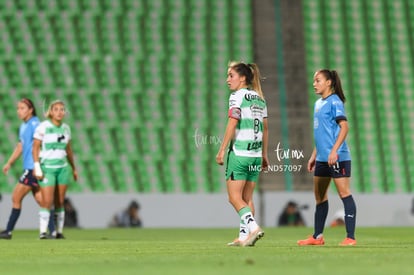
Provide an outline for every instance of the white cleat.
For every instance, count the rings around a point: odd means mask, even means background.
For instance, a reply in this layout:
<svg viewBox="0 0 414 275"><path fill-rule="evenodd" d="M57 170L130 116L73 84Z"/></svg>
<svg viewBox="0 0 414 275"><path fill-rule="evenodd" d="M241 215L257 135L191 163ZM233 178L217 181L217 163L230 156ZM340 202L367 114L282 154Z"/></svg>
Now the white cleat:
<svg viewBox="0 0 414 275"><path fill-rule="evenodd" d="M257 241L261 239L264 235L264 231L259 227L257 230L249 234L249 236L242 244L242 246L254 246Z"/></svg>
<svg viewBox="0 0 414 275"><path fill-rule="evenodd" d="M233 241L228 243L227 242L227 246L236 246L234 247L242 246L242 241L237 238Z"/></svg>

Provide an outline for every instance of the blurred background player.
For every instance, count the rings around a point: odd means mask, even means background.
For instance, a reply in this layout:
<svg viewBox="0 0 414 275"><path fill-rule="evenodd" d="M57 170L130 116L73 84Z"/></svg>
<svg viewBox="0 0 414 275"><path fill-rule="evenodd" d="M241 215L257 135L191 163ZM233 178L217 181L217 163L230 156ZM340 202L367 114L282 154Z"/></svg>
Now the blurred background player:
<svg viewBox="0 0 414 275"><path fill-rule="evenodd" d="M257 225L254 214L253 191L258 180L262 165L265 169L268 164L267 152L268 132L267 109L260 83L260 73L257 64L249 64L232 62L229 65L227 77L227 83L230 90L234 91L229 98L228 122L222 143L216 157L216 162L220 165L224 165L224 157L226 148L229 144L227 155L226 174L227 191L230 203L238 213L240 217L240 224L239 237L229 244L231 246L253 246L257 240L264 236L264 231Z"/></svg>
<svg viewBox="0 0 414 275"><path fill-rule="evenodd" d="M47 120L43 121L36 129L34 136L33 148L34 170L34 174L39 180L40 189L43 199L39 213L40 225L40 239L47 239L46 229L50 216L50 210L53 203L56 217L56 239L64 239L63 233L64 221L65 214L64 211L64 201L68 184L70 180L70 171L69 164L71 167L74 180L77 181L77 173L74 162L73 153L71 145L71 133L70 128L63 120L65 116L65 106L62 101L56 100L51 103L46 114Z"/></svg>
<svg viewBox="0 0 414 275"><path fill-rule="evenodd" d="M69 198L65 198L64 201L64 211L65 215L64 222L64 227L70 227L75 228L79 227L78 222L78 218L77 211L73 205L71 200Z"/></svg>
<svg viewBox="0 0 414 275"><path fill-rule="evenodd" d="M7 225L6 229L0 233L0 239L12 239L12 232L19 218L21 211L23 198L31 191L36 202L40 205L42 199L37 180L33 174L34 163L32 154L33 136L35 129L40 123L36 113L35 107L32 101L27 98L22 98L17 104L17 116L24 122L20 125L19 132L19 140L12 154L5 165L3 167L3 173L7 174L14 162L21 156L23 160L23 173L19 179L18 183L15 187L12 196L12 208ZM49 224L49 230L52 235L54 231L54 224L52 219Z"/></svg>
<svg viewBox="0 0 414 275"><path fill-rule="evenodd" d="M130 202L129 206L125 209L115 214L110 224L111 227L142 227L142 223L141 219L139 215L140 206L138 202L134 200Z"/></svg>
<svg viewBox="0 0 414 275"><path fill-rule="evenodd" d="M314 192L316 203L316 209L314 219L314 234L307 239L298 241L299 245L324 245L323 232L329 208L327 191L332 178L333 178L337 191L343 203L345 212L345 222L347 237L339 244L344 246L351 245L356 245L355 234L356 212L356 206L350 190L351 162L351 157L349 149L345 140L348 133L348 125L344 107L345 99L340 79L336 71L324 69L317 71L314 75L314 80L313 84L315 92L322 97L316 101L314 109L314 131L315 147L311 156L308 162L308 171L314 171Z"/></svg>
<svg viewBox="0 0 414 275"><path fill-rule="evenodd" d="M284 208L282 212L279 216L277 224L279 226L305 226L305 223L303 218L299 210L297 203L293 201L289 201Z"/></svg>

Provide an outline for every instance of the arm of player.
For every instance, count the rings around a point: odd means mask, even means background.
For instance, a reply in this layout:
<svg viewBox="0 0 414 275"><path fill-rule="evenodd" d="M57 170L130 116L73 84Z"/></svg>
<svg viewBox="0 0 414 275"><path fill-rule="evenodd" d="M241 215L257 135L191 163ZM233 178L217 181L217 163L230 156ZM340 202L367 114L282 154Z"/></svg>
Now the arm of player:
<svg viewBox="0 0 414 275"><path fill-rule="evenodd" d="M39 159L40 154L41 140L35 139L33 141L32 153L34 164L34 174L36 178L40 180L41 179L43 178L43 173L40 166L40 157Z"/></svg>
<svg viewBox="0 0 414 275"><path fill-rule="evenodd" d="M328 157L328 165L333 165L338 161L338 157L337 152L339 148L343 143L345 140L349 130L348 122L345 120L340 120L338 123L340 127L340 131L338 135L338 137L333 147L332 148L330 153Z"/></svg>
<svg viewBox="0 0 414 275"><path fill-rule="evenodd" d="M19 141L15 148L7 162L3 167L3 173L6 174L7 174L9 170L13 164L20 156L22 152L22 145Z"/></svg>
<svg viewBox="0 0 414 275"><path fill-rule="evenodd" d="M314 170L316 162L316 153L317 155L316 146L313 150L313 151L309 160L308 161L307 168L309 172L315 171Z"/></svg>
<svg viewBox="0 0 414 275"><path fill-rule="evenodd" d="M233 139L235 132L236 127L238 123L238 120L234 118L230 117L227 125L223 139L223 142L222 142L219 150L216 156L216 161L219 165L223 165L224 163L224 157L225 151L230 141Z"/></svg>
<svg viewBox="0 0 414 275"><path fill-rule="evenodd" d="M73 175L75 182L78 178L78 176L74 161L73 152L71 145L71 141L69 141L66 147L67 158L70 165L72 169Z"/></svg>
<svg viewBox="0 0 414 275"><path fill-rule="evenodd" d="M263 128L262 147L262 169L267 169L269 163L268 158L268 122L267 118L263 118Z"/></svg>

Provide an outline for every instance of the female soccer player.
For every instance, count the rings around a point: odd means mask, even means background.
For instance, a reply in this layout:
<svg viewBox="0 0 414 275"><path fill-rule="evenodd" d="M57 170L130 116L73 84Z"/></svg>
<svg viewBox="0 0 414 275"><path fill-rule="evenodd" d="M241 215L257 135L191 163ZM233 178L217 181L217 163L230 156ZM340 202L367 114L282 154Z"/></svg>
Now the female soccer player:
<svg viewBox="0 0 414 275"><path fill-rule="evenodd" d="M10 240L12 237L12 232L17 222L21 212L22 202L23 198L31 191L37 203L40 205L42 199L37 180L33 174L33 169L34 165L33 160L32 153L33 135L36 128L39 124L39 120L36 114L35 106L31 100L27 98L22 98L17 105L17 116L24 122L20 125L19 134L19 140L12 154L5 165L3 167L4 174L7 174L14 162L22 155L23 161L23 173L19 179L19 181L14 190L12 196L12 208L7 225L6 229L0 233L0 238ZM49 225L50 234L52 234L54 230L53 219Z"/></svg>
<svg viewBox="0 0 414 275"><path fill-rule="evenodd" d="M339 244L345 246L352 245L356 245L355 234L356 212L356 206L350 190L351 162L351 157L350 152L345 140L348 132L348 125L344 107L345 99L338 72L325 69L317 71L314 75L314 79L313 86L316 93L322 97L316 101L314 109L314 132L315 148L308 162L308 171L314 171L314 192L316 203L316 209L314 219L314 234L307 239L298 241L298 245L324 245L323 232L328 212L328 198L327 191L332 178L333 178L336 188L344 206L345 214L345 222L347 237Z"/></svg>
<svg viewBox="0 0 414 275"><path fill-rule="evenodd" d="M67 163L71 166L74 180L77 181L77 173L74 162L73 154L71 146L71 134L70 127L62 121L65 115L65 106L62 101L56 100L51 103L46 114L47 120L43 121L37 128L34 134L33 150L34 168L34 173L39 182L43 200L41 206L39 213L40 221L40 239L47 239L46 230L47 224L50 218L50 210L54 202L55 214L57 218L57 230L56 239L63 239L64 214L64 200L69 180L70 170Z"/></svg>
<svg viewBox="0 0 414 275"><path fill-rule="evenodd" d="M230 96L229 101L228 122L222 143L216 157L216 162L220 165L224 165L224 159L225 151L228 145L226 172L226 182L229 201L240 216L240 224L239 237L227 245L234 246L253 246L260 238L264 236L264 232L255 221L254 214L253 192L258 179L261 168L266 169L268 165L267 150L268 134L267 109L260 83L260 73L257 64L247 64L239 62L230 62L227 75L227 83L229 87L233 92Z"/></svg>

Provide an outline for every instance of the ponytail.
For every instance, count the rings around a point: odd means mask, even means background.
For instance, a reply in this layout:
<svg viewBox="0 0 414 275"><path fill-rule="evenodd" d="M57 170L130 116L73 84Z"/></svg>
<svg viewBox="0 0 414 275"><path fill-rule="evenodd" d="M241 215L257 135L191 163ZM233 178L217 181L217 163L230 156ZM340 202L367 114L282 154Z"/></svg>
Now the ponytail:
<svg viewBox="0 0 414 275"><path fill-rule="evenodd" d="M332 70L331 72L332 78L332 85L334 92L334 94L335 92L344 104L346 100L346 99L344 95L343 89L342 88L341 81L338 74L336 70Z"/></svg>
<svg viewBox="0 0 414 275"><path fill-rule="evenodd" d="M259 67L254 63L250 64L250 63L247 65L251 68L253 75L252 84L251 82L252 89L256 91L262 99L264 99L264 95L261 86L261 77Z"/></svg>

